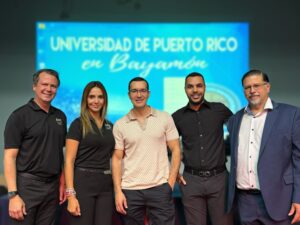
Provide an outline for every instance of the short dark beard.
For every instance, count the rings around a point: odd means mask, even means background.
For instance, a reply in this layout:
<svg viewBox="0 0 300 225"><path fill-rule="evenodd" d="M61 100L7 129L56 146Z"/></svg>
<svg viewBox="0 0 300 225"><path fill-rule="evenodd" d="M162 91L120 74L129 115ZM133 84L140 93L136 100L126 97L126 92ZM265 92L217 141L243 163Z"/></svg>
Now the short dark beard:
<svg viewBox="0 0 300 225"><path fill-rule="evenodd" d="M198 102L194 102L190 100L189 99L189 104L193 106L201 106L203 104L204 100L204 97L202 100Z"/></svg>
<svg viewBox="0 0 300 225"><path fill-rule="evenodd" d="M203 101L199 102L197 102L189 101L189 104L195 106L201 105Z"/></svg>

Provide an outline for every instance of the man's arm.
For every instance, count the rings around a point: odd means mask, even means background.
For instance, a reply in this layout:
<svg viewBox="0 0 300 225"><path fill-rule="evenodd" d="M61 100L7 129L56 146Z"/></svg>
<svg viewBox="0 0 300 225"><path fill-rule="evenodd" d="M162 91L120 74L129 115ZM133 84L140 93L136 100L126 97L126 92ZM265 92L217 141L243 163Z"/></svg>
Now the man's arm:
<svg viewBox="0 0 300 225"><path fill-rule="evenodd" d="M60 175L60 179L59 192L59 204L61 205L65 202L67 198L65 194L65 178L63 170Z"/></svg>
<svg viewBox="0 0 300 225"><path fill-rule="evenodd" d="M293 127L292 136L292 145L293 151L292 156L294 171L294 185L293 202L290 209L289 216L295 215L294 216L292 222L291 221L292 224L300 221L300 110L299 107L296 111Z"/></svg>
<svg viewBox="0 0 300 225"><path fill-rule="evenodd" d="M180 166L177 178L177 182L180 184L186 185L187 184L186 181L183 176L184 164L180 162ZM183 158L183 153L181 152L180 156L181 160L180 158L181 162Z"/></svg>
<svg viewBox="0 0 300 225"><path fill-rule="evenodd" d="M64 167L62 167L62 171L60 175L59 186L59 204L62 205L67 199L66 192L65 194L66 183L65 178ZM64 127L65 137L67 133L67 119L65 114L63 112L64 118ZM66 141L65 144L66 146Z"/></svg>
<svg viewBox="0 0 300 225"><path fill-rule="evenodd" d="M176 140L167 141L167 144L172 154L171 163L170 175L169 176L168 182L172 189L173 189L178 175L181 159L181 155L180 148L179 139L174 139Z"/></svg>
<svg viewBox="0 0 300 225"><path fill-rule="evenodd" d="M126 198L121 188L122 166L122 160L124 155L124 151L122 150L115 149L112 158L112 175L114 186L115 196L115 200L116 210L120 213L126 215L127 203Z"/></svg>
<svg viewBox="0 0 300 225"><path fill-rule="evenodd" d="M4 152L4 174L9 192L13 191L17 191L17 183L16 179L17 174L16 169L16 160L18 153L19 150L14 148L10 148L12 149L5 149ZM26 213L25 203L19 195L17 195L9 199L9 216L14 219L19 220L23 220Z"/></svg>

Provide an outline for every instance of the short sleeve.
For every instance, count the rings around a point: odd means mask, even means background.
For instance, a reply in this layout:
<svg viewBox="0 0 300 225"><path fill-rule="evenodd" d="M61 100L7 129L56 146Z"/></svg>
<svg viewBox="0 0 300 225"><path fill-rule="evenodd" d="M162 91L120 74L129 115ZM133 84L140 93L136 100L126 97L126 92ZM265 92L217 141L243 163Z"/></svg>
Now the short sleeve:
<svg viewBox="0 0 300 225"><path fill-rule="evenodd" d="M119 126L118 121L113 127L113 133L115 141L115 149L120 150L124 150L125 146L124 145L124 141L122 133Z"/></svg>
<svg viewBox="0 0 300 225"><path fill-rule="evenodd" d="M179 138L179 135L173 119L168 113L165 113L167 121L166 130L166 140L169 141L174 140Z"/></svg>
<svg viewBox="0 0 300 225"><path fill-rule="evenodd" d="M12 113L8 119L5 127L4 134L4 147L5 149L10 148L18 148L22 145L21 144L24 134L24 122L18 113Z"/></svg>
<svg viewBox="0 0 300 225"><path fill-rule="evenodd" d="M67 139L72 139L76 140L80 142L82 138L82 127L81 122L79 118L78 118L74 120L71 124L68 131L67 135Z"/></svg>

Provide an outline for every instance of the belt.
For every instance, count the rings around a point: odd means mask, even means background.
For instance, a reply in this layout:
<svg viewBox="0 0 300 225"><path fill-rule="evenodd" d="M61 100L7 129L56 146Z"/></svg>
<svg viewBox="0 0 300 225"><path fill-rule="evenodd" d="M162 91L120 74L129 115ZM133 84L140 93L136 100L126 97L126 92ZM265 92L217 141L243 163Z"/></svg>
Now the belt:
<svg viewBox="0 0 300 225"><path fill-rule="evenodd" d="M225 166L210 170L201 170L192 168L188 166L186 166L184 170L184 171L193 175L196 175L202 177L210 177L215 176L225 171L226 169L226 167Z"/></svg>
<svg viewBox="0 0 300 225"><path fill-rule="evenodd" d="M84 172L97 173L106 174L104 175L111 174L111 170L107 169L109 170L97 169L86 168L80 167L75 167L76 170Z"/></svg>
<svg viewBox="0 0 300 225"><path fill-rule="evenodd" d="M240 189L236 189L239 191L237 192L244 193L254 195L260 195L261 193L262 192L258 189L250 189L246 190Z"/></svg>
<svg viewBox="0 0 300 225"><path fill-rule="evenodd" d="M29 173L19 172L21 173L17 173L17 175L22 177L38 181L48 183L55 181L59 178L59 175L54 175L50 177L43 177L35 175Z"/></svg>

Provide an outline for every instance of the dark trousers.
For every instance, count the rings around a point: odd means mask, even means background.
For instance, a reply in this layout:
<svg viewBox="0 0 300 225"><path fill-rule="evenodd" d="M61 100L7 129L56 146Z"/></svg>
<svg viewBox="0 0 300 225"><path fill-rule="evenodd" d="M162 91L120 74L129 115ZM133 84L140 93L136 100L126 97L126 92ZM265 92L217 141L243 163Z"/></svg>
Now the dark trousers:
<svg viewBox="0 0 300 225"><path fill-rule="evenodd" d="M281 221L275 221L269 216L265 206L264 201L261 194L249 194L245 192L239 191L237 191L237 200L238 208L240 219L242 225L290 225L291 223L290 219L288 218L288 214L286 219Z"/></svg>
<svg viewBox="0 0 300 225"><path fill-rule="evenodd" d="M69 214L69 221L70 225L111 225L112 218L113 200L113 186L111 174L104 174L99 172L95 172L81 171L75 170L74 179L74 187L77 193L77 198L79 202L81 212L81 216L76 217Z"/></svg>
<svg viewBox="0 0 300 225"><path fill-rule="evenodd" d="M202 177L185 172L184 172L183 176L186 181L186 185L181 184L180 188L182 195L182 202L184 206L184 211L187 225L207 225L207 211L212 225L232 225L233 223L232 214L225 214L225 197L227 181L228 174L227 170L215 176L209 177Z"/></svg>
<svg viewBox="0 0 300 225"><path fill-rule="evenodd" d="M144 225L144 218L146 213L150 221L150 225L175 225L175 209L173 200L172 195L172 190L169 184L167 183L161 185L147 189L139 190L123 190L124 195L125 194L128 206L126 210L127 214L123 217L124 225Z"/></svg>
<svg viewBox="0 0 300 225"><path fill-rule="evenodd" d="M27 173L22 175L18 174L17 179L17 186L19 194L25 203L26 210L27 214L23 221L18 221L10 218L10 225L53 225L55 221L56 213L59 197L59 177L45 181L41 180L37 177L28 175Z"/></svg>

